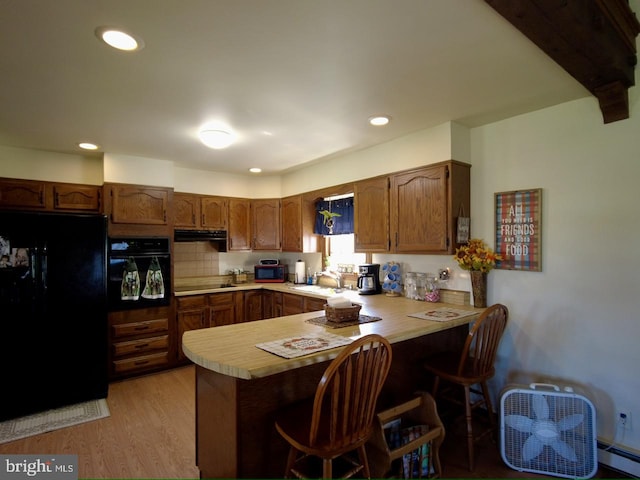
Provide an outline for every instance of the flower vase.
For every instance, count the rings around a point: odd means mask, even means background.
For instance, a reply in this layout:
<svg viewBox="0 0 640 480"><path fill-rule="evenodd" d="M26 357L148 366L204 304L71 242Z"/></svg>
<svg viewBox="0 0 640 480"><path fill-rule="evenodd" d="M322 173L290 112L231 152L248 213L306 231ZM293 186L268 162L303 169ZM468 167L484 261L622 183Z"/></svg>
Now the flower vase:
<svg viewBox="0 0 640 480"><path fill-rule="evenodd" d="M470 271L471 280L473 297L474 307L479 308L486 308L487 304L487 272L475 271Z"/></svg>

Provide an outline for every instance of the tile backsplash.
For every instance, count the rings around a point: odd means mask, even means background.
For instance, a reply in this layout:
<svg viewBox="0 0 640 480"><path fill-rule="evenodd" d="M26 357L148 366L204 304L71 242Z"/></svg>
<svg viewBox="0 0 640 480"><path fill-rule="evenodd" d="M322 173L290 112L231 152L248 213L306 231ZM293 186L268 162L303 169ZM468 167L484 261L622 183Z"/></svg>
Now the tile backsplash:
<svg viewBox="0 0 640 480"><path fill-rule="evenodd" d="M219 274L219 253L211 242L204 241L202 242L179 242L174 244L174 278L215 276Z"/></svg>

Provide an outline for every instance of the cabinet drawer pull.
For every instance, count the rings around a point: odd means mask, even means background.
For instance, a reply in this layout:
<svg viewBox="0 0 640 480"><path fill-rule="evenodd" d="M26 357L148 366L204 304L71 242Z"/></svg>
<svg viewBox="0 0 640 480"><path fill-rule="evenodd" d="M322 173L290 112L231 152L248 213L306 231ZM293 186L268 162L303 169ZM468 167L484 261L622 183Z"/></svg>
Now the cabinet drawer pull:
<svg viewBox="0 0 640 480"><path fill-rule="evenodd" d="M149 329L149 325L139 325L141 326L137 326L133 329L138 330L145 330Z"/></svg>
<svg viewBox="0 0 640 480"><path fill-rule="evenodd" d="M140 365L144 365L150 362L147 360L139 360L141 361L137 361L133 363L137 366Z"/></svg>
<svg viewBox="0 0 640 480"><path fill-rule="evenodd" d="M137 349L142 349L147 347L150 345L147 343L143 343L145 344L139 344L134 347Z"/></svg>

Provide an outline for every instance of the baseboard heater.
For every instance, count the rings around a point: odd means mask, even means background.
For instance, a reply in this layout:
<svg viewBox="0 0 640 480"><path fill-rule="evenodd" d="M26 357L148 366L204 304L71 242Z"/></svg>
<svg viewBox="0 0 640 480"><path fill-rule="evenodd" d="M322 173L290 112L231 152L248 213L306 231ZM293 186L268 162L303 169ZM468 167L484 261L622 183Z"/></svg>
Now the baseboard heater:
<svg viewBox="0 0 640 480"><path fill-rule="evenodd" d="M603 465L620 472L626 473L636 478L640 478L640 456L618 447L609 445L603 442L599 441L597 442L598 454L598 462Z"/></svg>

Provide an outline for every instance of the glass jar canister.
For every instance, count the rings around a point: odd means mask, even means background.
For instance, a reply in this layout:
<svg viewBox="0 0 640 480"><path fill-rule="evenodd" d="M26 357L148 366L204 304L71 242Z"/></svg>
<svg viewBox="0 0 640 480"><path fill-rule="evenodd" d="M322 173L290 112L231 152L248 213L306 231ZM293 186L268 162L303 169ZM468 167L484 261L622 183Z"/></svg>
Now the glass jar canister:
<svg viewBox="0 0 640 480"><path fill-rule="evenodd" d="M407 272L405 275L405 297L407 298L414 299L416 296L416 274L413 272Z"/></svg>
<svg viewBox="0 0 640 480"><path fill-rule="evenodd" d="M416 273L416 295L415 299L423 301L427 292L427 273Z"/></svg>

